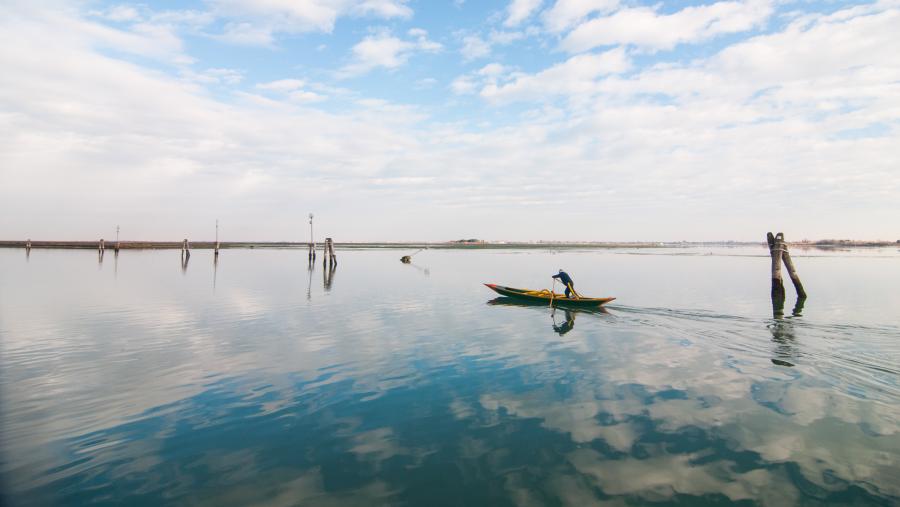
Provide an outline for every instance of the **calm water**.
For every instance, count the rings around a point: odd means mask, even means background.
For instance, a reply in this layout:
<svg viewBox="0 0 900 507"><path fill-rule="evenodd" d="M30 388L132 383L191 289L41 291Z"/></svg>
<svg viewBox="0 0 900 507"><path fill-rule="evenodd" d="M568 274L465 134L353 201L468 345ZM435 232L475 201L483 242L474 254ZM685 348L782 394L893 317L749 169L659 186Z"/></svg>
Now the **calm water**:
<svg viewBox="0 0 900 507"><path fill-rule="evenodd" d="M309 273L304 252L287 250L224 251L215 270L210 252L196 251L183 271L177 251L108 253L102 263L89 251L0 250L0 413L4 501L12 505L497 505L820 505L897 505L900 501L900 252L896 249L793 253L810 296L800 316L790 317L793 289L788 287L787 319L774 321L768 295L768 255L763 248L697 248L673 250L552 252L514 251L424 251L408 266L397 260L408 251L338 251L341 264L330 278L319 264ZM502 304L481 282L545 289L560 266L572 274L584 295L619 297L604 314Z"/></svg>

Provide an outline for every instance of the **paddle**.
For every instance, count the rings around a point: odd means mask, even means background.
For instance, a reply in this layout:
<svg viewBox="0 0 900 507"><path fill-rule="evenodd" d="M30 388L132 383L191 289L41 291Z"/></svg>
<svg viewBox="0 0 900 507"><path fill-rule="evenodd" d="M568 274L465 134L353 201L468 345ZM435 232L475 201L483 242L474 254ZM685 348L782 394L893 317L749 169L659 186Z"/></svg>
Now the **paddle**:
<svg viewBox="0 0 900 507"><path fill-rule="evenodd" d="M549 306L552 307L553 305L553 301L555 293L555 286L556 280L555 278L551 278L553 279L553 285L550 292L551 292L550 302Z"/></svg>

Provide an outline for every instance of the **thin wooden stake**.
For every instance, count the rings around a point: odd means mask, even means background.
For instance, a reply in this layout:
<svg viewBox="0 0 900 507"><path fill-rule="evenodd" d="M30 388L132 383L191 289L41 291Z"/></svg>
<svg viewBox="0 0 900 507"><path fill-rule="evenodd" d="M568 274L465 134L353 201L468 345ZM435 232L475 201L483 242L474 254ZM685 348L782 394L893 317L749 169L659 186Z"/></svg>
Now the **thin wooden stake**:
<svg viewBox="0 0 900 507"><path fill-rule="evenodd" d="M807 295L804 289L798 274L793 263L786 244L784 242L782 236L782 260L794 286L798 296L798 299L806 299Z"/></svg>
<svg viewBox="0 0 900 507"><path fill-rule="evenodd" d="M779 233L774 236L770 231L767 235L767 241L769 246L771 258L771 296L773 307L773 313L776 318L783 316L783 310L785 298L785 291L783 283L781 270L783 246L783 234Z"/></svg>

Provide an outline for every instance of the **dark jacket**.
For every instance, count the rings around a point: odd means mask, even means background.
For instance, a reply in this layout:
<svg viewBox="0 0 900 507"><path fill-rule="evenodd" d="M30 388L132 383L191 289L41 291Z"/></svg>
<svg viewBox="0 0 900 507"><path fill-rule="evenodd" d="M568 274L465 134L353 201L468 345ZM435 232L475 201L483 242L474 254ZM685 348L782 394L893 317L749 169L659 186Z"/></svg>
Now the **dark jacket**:
<svg viewBox="0 0 900 507"><path fill-rule="evenodd" d="M556 278L560 280L563 284L565 286L571 285L574 286L574 282L568 274L564 271L560 271L557 275L553 275L552 278Z"/></svg>

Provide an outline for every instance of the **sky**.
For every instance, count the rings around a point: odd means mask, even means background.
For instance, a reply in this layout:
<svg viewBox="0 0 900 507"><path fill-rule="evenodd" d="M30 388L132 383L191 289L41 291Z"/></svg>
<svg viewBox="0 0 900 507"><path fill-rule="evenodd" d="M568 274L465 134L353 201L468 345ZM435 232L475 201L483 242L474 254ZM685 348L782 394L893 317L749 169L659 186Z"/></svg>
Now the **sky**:
<svg viewBox="0 0 900 507"><path fill-rule="evenodd" d="M757 0L639 2L614 0L216 0L143 2L0 0L0 239L92 239L114 237L117 224L123 240L211 240L219 219L221 240L305 241L309 238L308 213L314 212L317 240L329 235L337 241L444 241L470 237L498 241L763 241L767 231L783 231L789 240L838 238L900 240L900 0L867 1Z"/></svg>

